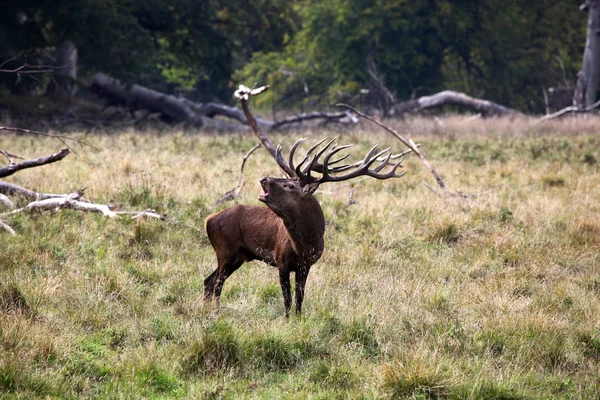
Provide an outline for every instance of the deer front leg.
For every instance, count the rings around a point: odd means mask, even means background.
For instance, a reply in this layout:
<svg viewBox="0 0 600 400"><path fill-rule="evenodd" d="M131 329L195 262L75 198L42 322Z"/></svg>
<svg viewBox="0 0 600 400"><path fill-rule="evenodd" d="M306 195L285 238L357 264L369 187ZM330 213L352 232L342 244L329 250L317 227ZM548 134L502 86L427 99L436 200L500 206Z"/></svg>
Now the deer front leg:
<svg viewBox="0 0 600 400"><path fill-rule="evenodd" d="M300 267L296 273L295 291L296 301L296 314L300 316L302 307L305 290L305 286L309 272L309 269L307 268Z"/></svg>
<svg viewBox="0 0 600 400"><path fill-rule="evenodd" d="M279 273L280 283L284 299L285 315L286 318L289 318L289 316L291 305L291 300L290 275L290 271L285 268L280 268Z"/></svg>

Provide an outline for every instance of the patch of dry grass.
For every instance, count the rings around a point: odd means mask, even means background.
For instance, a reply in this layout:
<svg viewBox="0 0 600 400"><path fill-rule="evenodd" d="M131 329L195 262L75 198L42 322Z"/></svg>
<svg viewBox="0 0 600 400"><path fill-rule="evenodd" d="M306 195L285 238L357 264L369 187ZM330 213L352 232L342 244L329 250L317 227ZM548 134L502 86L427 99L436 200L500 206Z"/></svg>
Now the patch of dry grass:
<svg viewBox="0 0 600 400"><path fill-rule="evenodd" d="M407 175L399 180L381 182L370 180L324 185L317 193L327 218L326 251L309 276L304 318L285 322L277 277L272 269L256 262L245 265L226 282L220 314L202 305L203 280L215 267L214 255L204 233L155 221L116 220L71 211L17 216L10 221L20 235L13 237L0 231L0 391L14 397L265 398L281 397L358 398L591 398L599 396L598 363L600 356L600 175L597 118L558 121L537 125L523 119L476 120L458 116L437 120L418 118L392 123L418 143L451 189L477 195L471 200L437 197L421 183L434 180L413 155L406 158ZM90 134L80 137L102 149L11 176L9 181L47 192L69 192L86 185L88 198L130 209L152 208L201 229L217 198L237 184L240 159L256 143L252 136L121 132L113 135ZM265 152L257 151L246 164L246 184L240 202L257 205L258 179L264 175L281 175ZM59 147L53 142L24 136L2 135L0 148L28 157L49 153ZM357 158L376 142L400 148L390 136L365 128L343 133L341 141L356 143L352 151ZM288 146L301 134L316 140L329 131L274 135L273 140ZM346 205L352 188L357 205Z"/></svg>

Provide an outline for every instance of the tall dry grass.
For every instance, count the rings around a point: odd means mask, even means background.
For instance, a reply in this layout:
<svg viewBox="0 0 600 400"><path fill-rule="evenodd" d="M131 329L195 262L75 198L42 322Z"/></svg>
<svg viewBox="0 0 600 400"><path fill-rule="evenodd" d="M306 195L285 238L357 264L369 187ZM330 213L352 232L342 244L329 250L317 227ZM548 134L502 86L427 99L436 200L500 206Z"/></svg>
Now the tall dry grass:
<svg viewBox="0 0 600 400"><path fill-rule="evenodd" d="M259 263L246 264L226 282L220 313L202 304L203 279L215 268L214 255L204 233L154 220L111 219L72 211L20 215L8 220L19 234L15 238L0 231L0 393L5 397L196 398L593 398L599 396L600 316L600 180L597 118L559 120L535 125L528 118L478 120L454 115L440 120L413 118L391 124L417 142L451 189L475 195L470 199L437 197L421 182L436 183L415 156L407 156L405 178L386 182L364 179L349 183L323 185L317 194L327 218L326 251L309 276L304 318L285 321L277 276L272 269ZM71 156L59 163L14 174L9 181L47 192L69 192L85 185L87 198L128 209L152 208L200 229L207 214L234 203L215 207L215 200L238 183L239 162L256 139L235 134L127 132L79 135L101 150L81 150L81 157ZM357 129L296 131L271 137L288 147L300 134L314 141L324 135L340 134L343 143L355 143L351 153L358 159L376 142L401 149L393 138L364 124ZM257 151L246 164L244 189L238 202L257 204L258 178L281 173L264 151ZM2 135L0 148L28 157L49 153L60 146L49 140L16 135ZM347 205L351 190L357 204Z"/></svg>

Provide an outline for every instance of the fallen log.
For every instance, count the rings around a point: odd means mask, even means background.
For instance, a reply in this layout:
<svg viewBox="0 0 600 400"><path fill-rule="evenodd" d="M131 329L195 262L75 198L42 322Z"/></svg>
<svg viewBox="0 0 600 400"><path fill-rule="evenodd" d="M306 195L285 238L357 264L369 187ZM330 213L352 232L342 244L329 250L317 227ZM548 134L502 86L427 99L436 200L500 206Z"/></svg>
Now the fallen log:
<svg viewBox="0 0 600 400"><path fill-rule="evenodd" d="M396 115L402 116L407 113L417 113L430 108L439 107L445 105L454 105L470 109L482 114L484 116L503 116L515 114L519 112L514 110L493 102L469 96L464 93L454 91L446 90L430 96L423 96L419 98L396 104L394 108Z"/></svg>
<svg viewBox="0 0 600 400"><path fill-rule="evenodd" d="M89 89L98 96L107 99L110 105L121 105L133 110L144 109L154 113L158 113L173 121L184 122L203 128L210 128L222 131L241 131L250 129L243 111L239 108L213 102L199 103L182 97L178 97L157 91L137 84L129 85L123 83L117 79L102 73L96 73L89 83ZM312 120L320 120L339 123L358 122L350 113L337 113L313 112L299 114L277 121L256 117L257 123L270 130L275 130L290 125ZM219 116L228 118L234 121L214 118Z"/></svg>

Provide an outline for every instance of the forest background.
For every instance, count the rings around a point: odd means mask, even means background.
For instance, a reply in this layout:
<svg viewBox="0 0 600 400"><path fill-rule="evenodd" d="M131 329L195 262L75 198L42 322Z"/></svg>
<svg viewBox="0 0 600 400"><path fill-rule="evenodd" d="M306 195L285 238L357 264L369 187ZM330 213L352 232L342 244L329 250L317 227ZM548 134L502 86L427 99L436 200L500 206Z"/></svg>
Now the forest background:
<svg viewBox="0 0 600 400"><path fill-rule="evenodd" d="M116 1L9 1L0 17L0 61L4 70L14 69L24 64L51 64L52 52L64 41L73 41L79 53L77 77L81 83L97 72L102 72L128 83L137 83L162 92L179 94L196 101L218 101L233 104L232 89L239 84L270 84L274 90L258 99L258 105L274 114L280 110L304 111L314 109L324 110L339 101L361 103L366 93L380 82L400 101L449 89L492 101L528 113L542 113L549 102L556 110L570 104L585 44L587 16L573 0L542 0L533 2L518 0L428 0L406 1L357 0L297 1L269 0L219 0L197 1L182 0ZM45 95L53 91L52 77L39 74L16 79L14 74L0 74L3 107L14 114L20 111L6 95Z"/></svg>

